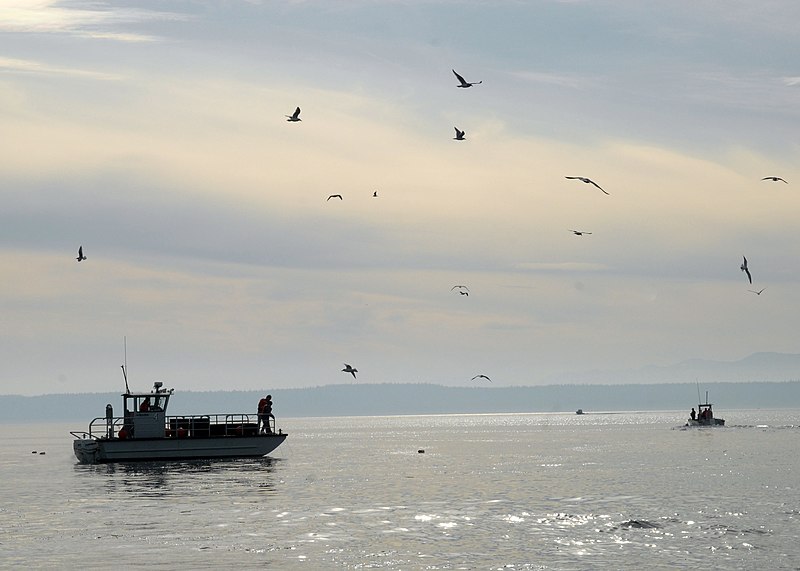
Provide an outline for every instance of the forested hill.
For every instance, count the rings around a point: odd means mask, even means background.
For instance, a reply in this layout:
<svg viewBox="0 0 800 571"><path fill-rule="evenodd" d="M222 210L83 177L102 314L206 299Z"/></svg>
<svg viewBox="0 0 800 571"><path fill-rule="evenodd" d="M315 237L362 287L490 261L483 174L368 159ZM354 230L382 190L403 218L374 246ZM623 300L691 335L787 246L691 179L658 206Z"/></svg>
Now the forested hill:
<svg viewBox="0 0 800 571"><path fill-rule="evenodd" d="M698 387L693 383L668 384L588 385L558 385L523 387L448 387L431 384L346 384L297 389L264 389L272 394L275 414L279 417L392 415L415 414L531 412L571 412L580 408L587 412L613 411L688 410L698 403ZM106 403L111 403L117 415L121 413L120 393L89 393L33 396L0 395L0 422L78 421L80 428L92 418L104 416ZM727 382L707 383L699 386L704 400L706 390L719 415L730 409L775 408L800 408L800 381L784 382ZM185 392L175 392L168 415L254 412L263 392L243 391Z"/></svg>

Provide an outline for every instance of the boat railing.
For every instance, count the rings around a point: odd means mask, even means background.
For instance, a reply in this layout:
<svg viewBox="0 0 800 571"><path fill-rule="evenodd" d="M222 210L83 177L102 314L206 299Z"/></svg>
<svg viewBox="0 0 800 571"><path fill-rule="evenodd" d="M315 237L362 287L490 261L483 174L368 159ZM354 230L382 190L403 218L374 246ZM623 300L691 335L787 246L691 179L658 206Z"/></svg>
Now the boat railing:
<svg viewBox="0 0 800 571"><path fill-rule="evenodd" d="M96 417L89 424L88 431L71 431L70 433L77 439L109 439L115 437L123 426L126 420L124 417Z"/></svg>
<svg viewBox="0 0 800 571"><path fill-rule="evenodd" d="M181 438L188 437L199 438L217 436L241 436L258 434L258 414L239 413L241 414L183 415L165 417L165 437ZM120 430L125 429L129 430L135 421L129 417L96 417L89 424L88 431L74 431L70 433L78 439L103 439L120 438Z"/></svg>

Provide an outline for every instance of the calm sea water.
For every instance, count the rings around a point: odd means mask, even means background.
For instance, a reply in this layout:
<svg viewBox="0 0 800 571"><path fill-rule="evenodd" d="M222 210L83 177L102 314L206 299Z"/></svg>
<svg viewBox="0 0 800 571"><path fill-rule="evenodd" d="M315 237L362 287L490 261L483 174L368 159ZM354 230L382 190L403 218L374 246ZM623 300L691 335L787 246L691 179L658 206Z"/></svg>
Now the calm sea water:
<svg viewBox="0 0 800 571"><path fill-rule="evenodd" d="M277 424L291 435L271 458L259 460L86 466L75 464L68 430L85 430L84 425L2 425L0 469L0 563L3 568L89 568L147 566L156 569L548 569L800 569L800 419L800 410L718 412L730 425L721 429L680 429L687 413L469 415L279 419Z"/></svg>

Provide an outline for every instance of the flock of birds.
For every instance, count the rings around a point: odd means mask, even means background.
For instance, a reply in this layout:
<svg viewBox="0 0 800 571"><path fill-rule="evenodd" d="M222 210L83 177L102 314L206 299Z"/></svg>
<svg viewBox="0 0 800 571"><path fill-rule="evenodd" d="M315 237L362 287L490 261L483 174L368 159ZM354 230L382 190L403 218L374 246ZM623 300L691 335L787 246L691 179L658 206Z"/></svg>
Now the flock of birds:
<svg viewBox="0 0 800 571"><path fill-rule="evenodd" d="M606 195L611 194L590 178L582 176L564 176L569 180L576 180L594 186ZM459 83L457 88L468 88L484 83L481 81L469 82L453 69L452 71ZM286 115L287 121L293 123L303 121L300 117L301 109L298 105L291 115ZM743 261L739 269L746 274L749 283L753 284L752 275L748 266L747 258L743 256ZM469 288L465 285L454 285L450 291L456 291L463 296L469 296ZM461 141L466 140L466 131L454 126L455 132L454 140ZM345 362L342 372L352 375L355 380L358 370ZM778 176L766 176L761 179L762 181L781 182L788 184L786 180ZM87 260L81 244L78 250L77 262L81 262ZM569 229L571 233L577 236L591 235L593 233L581 230ZM491 382L490 378L482 373L474 376L471 380L482 379ZM327 197L326 201L333 199L343 200L343 196L339 194L332 194ZM748 289L748 291L760 296L767 287L757 290ZM379 193L375 190L372 196L377 198Z"/></svg>

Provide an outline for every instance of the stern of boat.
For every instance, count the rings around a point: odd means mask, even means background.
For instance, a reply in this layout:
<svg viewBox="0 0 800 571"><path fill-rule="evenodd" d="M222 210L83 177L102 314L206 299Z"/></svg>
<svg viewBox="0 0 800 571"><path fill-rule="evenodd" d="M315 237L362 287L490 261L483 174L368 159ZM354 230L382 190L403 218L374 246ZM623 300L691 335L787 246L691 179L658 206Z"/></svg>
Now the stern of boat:
<svg viewBox="0 0 800 571"><path fill-rule="evenodd" d="M96 439L86 438L80 438L73 441L73 450L76 457L81 464L92 464L97 462L100 454L100 444Z"/></svg>

